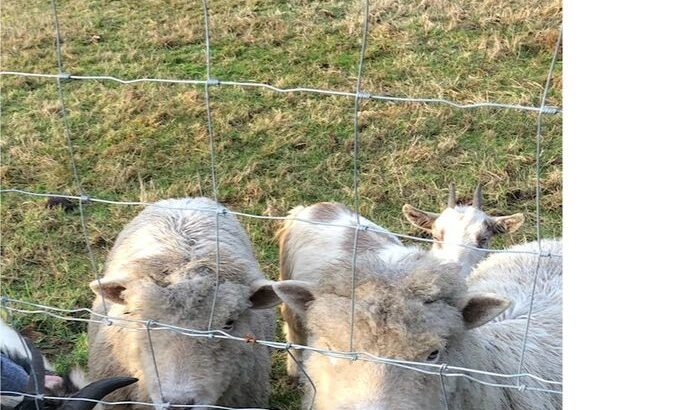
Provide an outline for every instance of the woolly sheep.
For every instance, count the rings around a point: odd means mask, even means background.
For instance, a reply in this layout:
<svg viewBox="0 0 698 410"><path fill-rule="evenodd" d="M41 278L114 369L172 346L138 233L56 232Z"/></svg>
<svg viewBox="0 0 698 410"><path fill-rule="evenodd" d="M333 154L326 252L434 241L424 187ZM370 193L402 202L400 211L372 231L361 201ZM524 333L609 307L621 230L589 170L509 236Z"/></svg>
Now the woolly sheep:
<svg viewBox="0 0 698 410"><path fill-rule="evenodd" d="M491 255L464 281L458 263L444 263L425 251L413 247L398 258L386 258L370 249L392 239L367 231L360 231L357 256L354 325L354 350L391 358L471 368L503 373L515 373L518 369L519 353L525 328L530 284L537 262L536 255L501 253ZM352 247L355 229L330 227L289 220L280 231L282 280L274 285L275 292L284 302L283 310L290 339L297 337L299 343L341 351L349 350L352 270L346 251ZM307 383L306 404L318 409L408 409L439 408L444 406L440 378L393 366L363 361L348 361L304 350L301 358L305 370L317 389L315 396ZM549 379L559 380L561 372L561 328L560 305L561 259L543 258L540 265L539 285L528 342L524 371ZM450 409L559 409L561 404L559 395L484 386L460 377L445 377L445 385ZM295 209L292 217L335 223L339 204ZM561 242L543 241L543 252L561 253ZM538 251L535 243L512 247L513 251ZM477 376L485 381L502 383L502 379L491 376Z"/></svg>
<svg viewBox="0 0 698 410"><path fill-rule="evenodd" d="M341 203L331 202L320 202L306 207L298 206L291 210L281 229L277 233L280 249L280 280L297 279L312 282L319 281L323 273L337 262L352 260L357 214ZM383 228L362 216L358 216L361 225L371 227L372 230L359 230L357 238L357 248L359 255L368 252L376 255L387 263L399 260L413 252L420 250L415 247L406 247L393 235ZM284 331L288 342L299 344L306 344L305 332L302 322L285 303L281 305L281 313L284 320ZM299 377L296 361L300 359L300 355L295 355L296 360L287 357L287 374L295 380ZM308 223L304 221L315 221L321 224Z"/></svg>
<svg viewBox="0 0 698 410"><path fill-rule="evenodd" d="M275 323L274 311L269 308L281 302L274 295L270 281L264 280L246 233L233 215L226 212L223 206L205 198L164 199L144 210L123 229L107 259L101 284L96 280L89 285L96 295L92 310L101 313L105 302L109 316L126 319L151 320L180 327L207 330L216 285L216 218L218 218L220 267L218 289L211 329L221 329L235 336L251 335L261 339L273 339ZM89 376L94 379L117 374L130 374L140 379L139 383L109 395L110 399L186 405L267 406L269 394L270 354L268 348L229 340L192 337L165 330L151 330L153 358L147 332L142 330L143 324L126 322L128 326L142 328L137 331L124 327L124 321L113 325L90 323L88 335L89 351ZM156 371L161 382L162 396Z"/></svg>
<svg viewBox="0 0 698 410"><path fill-rule="evenodd" d="M300 205L289 211L289 217L277 234L280 246L280 276L282 280L297 278L313 282L317 280L314 276L317 272L323 272L323 266L339 260L349 260L353 255L355 228L358 216L360 225L370 227L370 230L359 230L356 245L359 253L371 252L387 263L400 260L407 255L421 250L415 246L406 246L393 234L366 218L357 214L343 204L335 202L321 202L305 207ZM451 222L448 239L452 244L434 244L430 251L435 258L442 262L456 262L460 264L462 273L466 274L488 253L459 246L452 243L465 243L474 246L467 238L488 238L484 243L481 239L476 239L478 246L487 246L492 235L506 231L513 232L523 223L523 214L492 218L480 210L481 198L479 187L475 191L474 206L455 206L455 189L450 186L449 207L440 216L405 205L405 215L413 221L421 221L421 228L430 230L436 220L437 230L442 231L447 219ZM289 342L302 344L306 343L302 324L286 306L282 304L281 311L284 321L284 330ZM293 379L298 377L296 361L289 357L287 361L287 372ZM313 224L304 221L315 221L321 224Z"/></svg>

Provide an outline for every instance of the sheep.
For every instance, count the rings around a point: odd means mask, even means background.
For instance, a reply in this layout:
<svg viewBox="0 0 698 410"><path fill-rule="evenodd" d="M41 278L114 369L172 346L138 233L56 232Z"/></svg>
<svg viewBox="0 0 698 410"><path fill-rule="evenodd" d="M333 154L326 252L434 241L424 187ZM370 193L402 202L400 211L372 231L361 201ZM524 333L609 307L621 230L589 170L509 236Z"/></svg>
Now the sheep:
<svg viewBox="0 0 698 410"><path fill-rule="evenodd" d="M448 206L439 214L421 210L409 204L405 204L402 209L404 217L414 226L432 235L433 239L440 242L434 242L430 251L439 259L446 262L459 262L462 266L463 275L469 274L479 261L486 257L489 252L472 248L488 248L491 240L494 236L505 233L511 233L519 229L524 221L524 215L520 213L504 216L491 217L482 211L482 199L481 186L477 185L473 197L473 202L471 206L457 203L455 188L452 183L449 188Z"/></svg>
<svg viewBox="0 0 698 410"><path fill-rule="evenodd" d="M360 230L357 237L357 248L359 253L371 251L388 264L420 250L415 246L406 246L394 235L382 227L357 214L343 204L335 202L320 202L306 207L300 205L289 212L289 217L277 234L280 248L280 278L284 280L294 278L315 281L314 272L323 272L322 265L352 258L357 217L360 224L372 230ZM449 207L440 215L419 210L406 204L403 210L408 219L415 225L432 233L432 225L436 226L435 230L441 232L449 225L447 237L437 235L436 239L449 241L453 244L434 243L430 252L441 262L457 262L461 264L461 272L466 276L475 264L488 254L484 251L472 250L452 243L466 243L474 246L472 241L482 247L487 246L492 236L506 231L512 232L519 228L523 221L523 215L519 214L503 217L491 217L480 210L482 201L480 189L476 187L473 206L456 206L455 189L451 184L449 198ZM289 342L305 344L305 333L301 321L283 304L280 311L284 320L284 331ZM297 359L289 356L287 360L287 374L293 379L298 379ZM303 221L314 221L332 225L312 224Z"/></svg>
<svg viewBox="0 0 698 410"><path fill-rule="evenodd" d="M352 260L357 214L343 204L335 202L320 202L306 207L298 206L292 209L276 235L279 242L280 280L299 279L312 282L322 279L314 275L323 272L337 261ZM369 227L373 230L359 230L357 238L357 250L359 254L367 252L375 253L387 263L398 260L411 253L419 250L415 247L404 246L398 238L383 228L362 216L358 215L360 225ZM288 342L300 344L305 344L306 340L302 322L286 305L282 303L281 312L284 322L284 332ZM287 361L287 373L291 379L297 380L299 376L296 360L288 356ZM322 224L309 223L304 221L314 221Z"/></svg>
<svg viewBox="0 0 698 410"><path fill-rule="evenodd" d="M43 354L35 348L30 340L21 336L17 331L8 325L0 318L0 351L3 361L3 385L8 376L11 385L18 385L22 387L13 389L9 386L2 385L4 390L13 390L34 395L43 395L51 397L81 398L93 400L100 400L108 393L137 381L137 379L129 377L110 377L89 384L85 383L84 374L80 368L72 369L68 375L56 375L54 369ZM97 403L89 401L52 399L47 398L41 399L7 394L0 398L3 409L30 410L39 408L45 410L91 410ZM5 365L13 369L4 369Z"/></svg>
<svg viewBox="0 0 698 410"><path fill-rule="evenodd" d="M271 286L271 281L265 280L253 252L249 238L235 217L219 204L207 198L163 199L141 211L120 233L106 260L103 279L89 283L96 296L91 310L102 313L104 303L109 317L142 322L90 323L88 330L89 376L94 379L116 374L129 374L138 377L140 381L109 396L113 400L128 400L177 405L266 406L269 398L270 350L266 347L217 338L192 337L168 330L144 331L143 321L151 320L184 328L207 330L215 293L216 297L211 327L239 337L250 336L261 339L274 338L275 313L272 307L280 303ZM219 270L217 274L216 217L219 231ZM101 320L100 316L93 314L92 320Z"/></svg>
<svg viewBox="0 0 698 410"><path fill-rule="evenodd" d="M538 262L536 254L495 253L482 262L465 281L457 263L443 263L427 252L411 252L403 258L390 263L365 251L357 258L353 339L353 350L390 358L470 368L508 374L516 373L527 320L530 285ZM303 349L303 363L305 371L317 390L315 394L306 382L305 404L317 409L414 409L437 408L462 409L561 409L561 396L557 394L486 386L461 377L444 377L442 386L440 377L380 363L340 359ZM321 268L309 275L310 281L296 277L275 283L274 289L284 304L304 323L308 345L347 352L350 332L352 283L351 262L335 259L320 263ZM561 380L561 258L544 258L540 262L539 281L523 370L547 379ZM562 246L560 241L542 241L542 252L561 253ZM514 252L538 252L537 242L511 247ZM512 380L474 374L485 382L507 383ZM523 378L530 387L531 380Z"/></svg>

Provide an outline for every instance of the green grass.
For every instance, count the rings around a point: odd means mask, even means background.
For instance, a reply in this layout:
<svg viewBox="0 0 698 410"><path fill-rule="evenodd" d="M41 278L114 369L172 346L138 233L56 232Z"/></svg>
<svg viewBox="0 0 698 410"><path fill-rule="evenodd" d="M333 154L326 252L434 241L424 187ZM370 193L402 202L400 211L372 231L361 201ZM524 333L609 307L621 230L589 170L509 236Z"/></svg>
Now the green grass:
<svg viewBox="0 0 698 410"><path fill-rule="evenodd" d="M484 184L485 209L494 215L524 211L527 218L524 228L494 243L497 248L535 238L535 113L488 109L460 110L441 105L397 104L372 100L362 102L360 115L361 213L393 231L418 234L400 215L403 202L438 212L445 203L448 183L454 181L465 199L477 182ZM366 91L399 96L441 97L460 102L489 101L537 106L562 17L558 0L432 1L419 6L391 0L373 0L363 82ZM283 215L294 205L330 200L352 203L353 98L279 93L225 86L210 88L220 200L232 209L258 214ZM210 156L202 86L155 84L121 85L109 82L71 81L64 85L68 122L78 169L85 191L95 197L117 200L154 200L174 196L211 195ZM361 33L361 3L251 0L244 2L210 2L212 77L227 80L254 80L284 87L303 86L350 91L355 85ZM59 1L64 71L74 74L111 75L119 77L205 78L203 15L197 2ZM89 306L92 296L87 284L93 277L77 212L45 208L41 199L5 193L0 204L2 244L2 295L64 308ZM44 192L77 193L71 170L55 80L1 76L2 187ZM56 73L54 34L49 2L3 1L1 70ZM86 362L86 325L38 315L13 315L12 322L19 327L29 326L40 347L63 369ZM562 235L561 116L545 116L542 143L542 178L541 219L543 236ZM100 268L121 227L140 210L134 207L91 204L86 207L89 240ZM278 226L275 222L243 219L267 277L277 278L278 248L272 236ZM274 355L272 408L299 409L300 392L286 381L282 352ZM556 65L548 104L561 106L561 65Z"/></svg>

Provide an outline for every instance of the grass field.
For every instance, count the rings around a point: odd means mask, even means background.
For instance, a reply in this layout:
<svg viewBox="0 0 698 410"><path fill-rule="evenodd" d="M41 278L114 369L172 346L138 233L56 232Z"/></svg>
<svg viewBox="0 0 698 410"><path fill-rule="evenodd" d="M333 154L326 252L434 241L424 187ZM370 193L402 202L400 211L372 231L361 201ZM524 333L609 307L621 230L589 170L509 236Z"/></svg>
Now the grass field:
<svg viewBox="0 0 698 410"><path fill-rule="evenodd" d="M527 219L523 229L494 243L497 248L535 238L535 112L488 109L463 110L444 105L406 104L369 100L360 104L360 213L396 232L418 234L400 215L404 202L438 212L445 204L448 183L454 181L466 200L477 181L483 184L486 210L493 214L525 212ZM490 101L538 106L561 20L560 2L556 0L514 0L399 2L395 0L375 0L372 4L362 88L374 94L447 98L459 102ZM234 210L263 215L284 215L292 206L330 200L352 204L353 98L296 93L282 94L256 89L223 86L210 88L219 200ZM128 85L106 82L73 80L64 84L67 121L74 146L77 168L85 192L98 199L151 201L175 196L212 195L209 144L203 86L143 83ZM259 81L282 87L302 86L350 91L355 87L362 26L362 1L240 1L210 1L211 76L222 80ZM206 79L202 4L189 1L58 1L64 71L77 75L110 75L121 78ZM2 295L64 308L90 306L93 295L86 284L94 277L81 231L79 212L45 207L45 200L11 193L2 194ZM2 187L33 191L76 194L55 79L3 75L1 81ZM49 1L3 0L1 13L2 71L56 73L55 34ZM561 115L543 116L541 224L543 236L561 236L562 198ZM14 315L13 324L31 329L40 347L62 367L86 363L86 325L56 320L43 315ZM92 203L85 207L89 239L99 267L120 230L141 208ZM276 222L242 218L267 277L277 278ZM275 359L273 409L299 409L299 392L286 382L282 355ZM561 106L561 57L555 69L547 105Z"/></svg>

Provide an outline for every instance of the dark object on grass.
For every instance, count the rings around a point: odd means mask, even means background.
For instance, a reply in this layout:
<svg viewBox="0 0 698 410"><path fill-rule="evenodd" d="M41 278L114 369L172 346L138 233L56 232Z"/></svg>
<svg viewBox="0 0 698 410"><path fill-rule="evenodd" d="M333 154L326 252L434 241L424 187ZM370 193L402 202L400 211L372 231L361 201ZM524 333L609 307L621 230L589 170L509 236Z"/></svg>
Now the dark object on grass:
<svg viewBox="0 0 698 410"><path fill-rule="evenodd" d="M78 204L77 200L61 197L57 197L51 196L53 197L49 197L46 203L46 208L51 208L62 207L66 211L71 211L76 208Z"/></svg>

